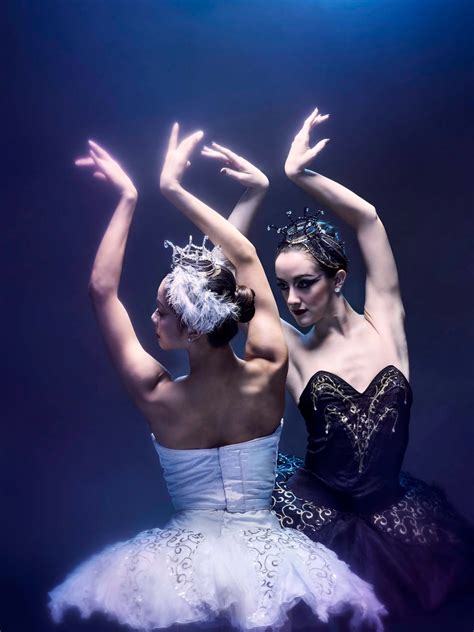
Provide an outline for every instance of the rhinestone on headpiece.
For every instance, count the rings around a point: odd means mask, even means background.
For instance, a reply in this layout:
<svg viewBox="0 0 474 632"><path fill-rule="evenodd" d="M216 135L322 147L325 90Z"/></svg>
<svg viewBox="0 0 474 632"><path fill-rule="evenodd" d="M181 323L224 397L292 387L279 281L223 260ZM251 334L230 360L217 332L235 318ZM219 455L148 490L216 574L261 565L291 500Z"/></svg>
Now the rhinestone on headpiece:
<svg viewBox="0 0 474 632"><path fill-rule="evenodd" d="M326 229L325 224L319 219L325 214L321 209L311 214L309 208L305 206L303 215L291 220L287 225L279 227L272 224L267 226L267 230L275 229L277 233L282 236L278 246L279 250L288 245L302 244L314 257L318 261L329 268L336 269L341 268L341 262L346 259L343 242L338 239L337 235L330 234ZM287 211L286 214L290 219L293 211Z"/></svg>
<svg viewBox="0 0 474 632"><path fill-rule="evenodd" d="M278 227L272 224L267 226L267 230L275 229L277 233L284 236L282 241L290 243L296 243L303 242L319 233L323 232L319 223L320 216L324 215L324 211L318 210L313 214L309 214L310 209L307 207L304 208L304 215L290 221L286 226ZM291 219L292 211L286 211L286 215Z"/></svg>
<svg viewBox="0 0 474 632"><path fill-rule="evenodd" d="M190 235L188 244L181 248L166 239L163 246L172 248L172 269L166 278L166 296L169 304L189 331L204 334L211 332L229 318L238 320L240 313L240 309L235 302L234 297L227 295L220 295L208 288L211 277L220 273L223 256L219 246L210 251L206 246L207 237L203 238L202 246L197 246L193 243Z"/></svg>
<svg viewBox="0 0 474 632"><path fill-rule="evenodd" d="M218 254L219 248L214 248L210 251L206 246L207 236L204 236L203 241L201 246L196 246L193 242L192 237L190 234L188 244L182 248L166 239L164 243L165 248L172 247L172 268L178 265L195 267L205 274L212 274L218 266Z"/></svg>

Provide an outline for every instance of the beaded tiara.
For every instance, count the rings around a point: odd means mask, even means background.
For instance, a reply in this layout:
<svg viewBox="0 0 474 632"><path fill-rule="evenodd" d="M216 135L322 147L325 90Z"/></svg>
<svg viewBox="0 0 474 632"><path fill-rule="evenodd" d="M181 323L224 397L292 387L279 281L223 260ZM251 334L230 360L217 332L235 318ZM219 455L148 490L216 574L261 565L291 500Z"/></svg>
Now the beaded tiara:
<svg viewBox="0 0 474 632"><path fill-rule="evenodd" d="M183 247L178 246L167 240L164 242L165 248L172 247L172 271L167 275L166 295L168 303L179 317L184 326L191 332L201 334L210 333L230 317L237 320L241 311L230 296L219 295L208 288L209 278L220 270L222 259L219 248L209 250L206 246L207 236L200 247L193 244L191 235L188 244Z"/></svg>
<svg viewBox="0 0 474 632"><path fill-rule="evenodd" d="M218 252L221 248L214 248L210 251L206 246L208 237L204 236L203 241L201 246L197 246L193 242L192 236L190 234L188 243L183 247L178 246L168 240L164 241L164 248L172 247L172 269L178 265L194 267L203 273L211 275L215 272L219 264L219 257Z"/></svg>
<svg viewBox="0 0 474 632"><path fill-rule="evenodd" d="M290 220L288 224L280 227L272 224L267 226L267 230L275 229L278 235L282 235L277 247L279 251L288 246L301 245L306 248L319 263L331 269L339 269L344 267L347 260L343 243L336 232L328 229L328 225L319 218L325 214L320 210L310 214L310 209L305 206L303 215ZM287 211L286 215L291 219L292 211Z"/></svg>

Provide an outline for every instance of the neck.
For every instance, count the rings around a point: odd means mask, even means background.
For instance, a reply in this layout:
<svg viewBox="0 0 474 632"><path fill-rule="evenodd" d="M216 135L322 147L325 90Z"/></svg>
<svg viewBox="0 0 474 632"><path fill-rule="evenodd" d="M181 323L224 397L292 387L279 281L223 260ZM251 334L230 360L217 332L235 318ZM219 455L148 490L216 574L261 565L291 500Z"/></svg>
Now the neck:
<svg viewBox="0 0 474 632"><path fill-rule="evenodd" d="M190 374L194 374L198 373L203 374L207 373L213 375L217 374L224 371L228 371L233 364L238 364L238 360L229 344L226 344L221 347L215 348L209 345L204 335L201 338L190 345L187 350L189 359Z"/></svg>
<svg viewBox="0 0 474 632"><path fill-rule="evenodd" d="M341 295L333 298L328 307L327 314L315 324L314 332L318 339L324 338L332 334L338 334L345 337L350 335L351 331L358 322L359 316L351 306L347 300Z"/></svg>

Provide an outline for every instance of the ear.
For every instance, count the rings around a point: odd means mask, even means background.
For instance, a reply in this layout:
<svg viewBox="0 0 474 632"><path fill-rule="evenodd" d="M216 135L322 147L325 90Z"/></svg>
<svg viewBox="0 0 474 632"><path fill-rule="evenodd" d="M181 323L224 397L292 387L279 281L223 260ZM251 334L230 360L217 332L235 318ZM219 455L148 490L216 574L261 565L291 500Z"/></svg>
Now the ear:
<svg viewBox="0 0 474 632"><path fill-rule="evenodd" d="M339 269L341 270L338 270L334 278L334 290L336 293L340 293L342 289L344 283L347 276L347 274L345 270Z"/></svg>
<svg viewBox="0 0 474 632"><path fill-rule="evenodd" d="M200 338L202 334L199 333L194 331L188 330L187 333L187 341L188 343L192 343L196 341Z"/></svg>

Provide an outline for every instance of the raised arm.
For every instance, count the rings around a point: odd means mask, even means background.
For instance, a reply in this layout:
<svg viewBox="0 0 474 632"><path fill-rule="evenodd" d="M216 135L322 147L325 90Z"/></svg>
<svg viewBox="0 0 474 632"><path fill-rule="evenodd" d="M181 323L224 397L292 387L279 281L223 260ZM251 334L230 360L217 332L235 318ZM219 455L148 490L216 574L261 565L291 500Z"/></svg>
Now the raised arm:
<svg viewBox="0 0 474 632"><path fill-rule="evenodd" d="M269 186L269 181L265 174L247 160L229 149L216 143L212 143L212 147L204 146L201 155L216 160L224 165L220 173L240 183L246 189L228 218L229 222L235 226L243 235L248 236L252 222L261 203L265 196Z"/></svg>
<svg viewBox="0 0 474 632"><path fill-rule="evenodd" d="M386 232L374 206L343 186L306 168L311 162L324 148L330 139L322 139L311 148L310 141L311 133L315 127L326 120L329 115L321 116L317 107L305 121L302 128L295 137L290 149L285 165L285 172L293 182L306 191L320 203L332 211L355 230L367 271L366 290L366 310L374 317L381 315L385 317L388 313L394 314L394 309L403 312L400 295L396 265Z"/></svg>
<svg viewBox="0 0 474 632"><path fill-rule="evenodd" d="M112 360L122 377L127 388L138 405L142 404L148 400L161 380L170 378L164 367L144 350L138 340L127 312L118 297L118 291L126 244L137 201L137 192L131 180L120 166L104 149L94 142L89 141L89 155L75 161L78 166L92 168L94 177L106 181L118 191L120 198L97 251L90 279L89 290L99 324Z"/></svg>
<svg viewBox="0 0 474 632"><path fill-rule="evenodd" d="M276 304L262 266L257 256L255 248L246 237L223 217L185 189L182 185L182 180L185 170L189 167L191 154L203 137L203 132L197 132L178 143L179 126L175 122L171 132L168 149L160 177L160 187L164 196L217 245L221 247L224 254L235 267L237 283L253 288L255 295L255 315L249 324L246 348L246 356L249 360L259 358L282 365L286 365L287 352L280 323Z"/></svg>

